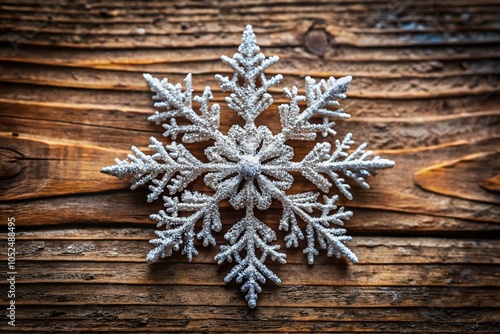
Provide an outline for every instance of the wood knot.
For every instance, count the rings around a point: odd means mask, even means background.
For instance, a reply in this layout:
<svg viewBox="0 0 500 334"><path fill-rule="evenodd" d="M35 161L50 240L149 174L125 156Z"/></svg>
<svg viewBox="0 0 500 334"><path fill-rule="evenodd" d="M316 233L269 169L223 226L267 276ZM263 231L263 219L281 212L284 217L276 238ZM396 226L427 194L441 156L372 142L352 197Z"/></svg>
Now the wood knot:
<svg viewBox="0 0 500 334"><path fill-rule="evenodd" d="M12 178L19 174L22 170L22 166L19 159L23 158L23 155L13 150L4 147L0 147L0 179L7 179Z"/></svg>
<svg viewBox="0 0 500 334"><path fill-rule="evenodd" d="M328 47L328 34L324 30L314 29L315 30L310 30L306 33L305 38L305 46L308 52L315 55L320 56L324 55Z"/></svg>

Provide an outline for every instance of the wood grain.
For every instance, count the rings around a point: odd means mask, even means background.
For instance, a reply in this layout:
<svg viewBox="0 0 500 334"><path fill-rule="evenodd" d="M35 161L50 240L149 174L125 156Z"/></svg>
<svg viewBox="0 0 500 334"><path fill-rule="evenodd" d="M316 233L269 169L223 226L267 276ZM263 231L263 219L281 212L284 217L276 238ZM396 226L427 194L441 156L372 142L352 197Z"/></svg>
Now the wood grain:
<svg viewBox="0 0 500 334"><path fill-rule="evenodd" d="M438 165L429 167L416 173L415 176L415 182L424 189L451 196L473 200L500 204L500 196L489 191L488 184L494 184L492 180L499 169L500 171L500 152L489 152L465 156L455 161L449 162L444 162ZM474 175L470 175L469 170L474 170L478 171ZM474 177L480 177L478 180Z"/></svg>
<svg viewBox="0 0 500 334"><path fill-rule="evenodd" d="M500 2L495 0L395 1L350 0L280 1L249 0L227 1L68 1L5 0L0 5L0 168L1 256L5 264L7 216L16 218L16 329L1 321L1 333L27 332L32 333L66 332L273 333L495 333L500 332L500 201L499 197L500 97ZM321 253L314 267L307 265L300 247L286 250L288 264L267 263L283 280L282 286L266 283L255 310L248 309L237 284L222 282L231 266L215 264L213 258L224 241L223 235L242 213L234 211L227 202L220 203L223 231L216 236L218 246L205 248L197 243L200 253L190 264L180 253L150 266L144 260L155 225L147 216L162 208L162 202L146 203L147 188L130 191L128 182L99 173L100 168L128 155L132 144L146 151L151 136L161 138L162 128L145 120L154 110L142 73L147 72L179 83L192 72L195 94L200 94L207 85L211 86L215 102L221 104L221 131L242 122L224 103L224 94L213 77L217 72L227 76L231 70L220 61L220 54L234 55L245 24L252 24L263 53L281 58L268 72L284 74L283 83L271 90L275 103L257 120L277 134L280 130L278 105L287 102L281 88L294 85L303 93L304 78L352 75L354 79L342 106L353 118L336 122L338 137L352 132L357 143L367 142L374 153L396 161L396 166L369 180L370 190L353 187L354 200L339 199L340 204L355 212L345 227L354 238L349 245L361 259L357 266ZM276 231L282 213L277 202L258 215ZM293 142L296 162L314 146L312 142ZM297 173L291 192L316 189ZM204 159L203 150L210 142L186 145L198 159ZM191 190L210 191L200 179L192 184ZM284 231L278 231L278 244L283 244ZM2 306L10 302L3 293ZM2 280L2 291L9 286Z"/></svg>

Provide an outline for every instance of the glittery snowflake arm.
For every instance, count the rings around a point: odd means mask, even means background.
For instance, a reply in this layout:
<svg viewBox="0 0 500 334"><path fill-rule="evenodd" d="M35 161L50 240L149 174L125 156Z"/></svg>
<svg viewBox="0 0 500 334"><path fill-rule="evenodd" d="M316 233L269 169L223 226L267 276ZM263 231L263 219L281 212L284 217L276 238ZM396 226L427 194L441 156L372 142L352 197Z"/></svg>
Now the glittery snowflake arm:
<svg viewBox="0 0 500 334"><path fill-rule="evenodd" d="M343 244L352 238L345 235L346 230L341 228L332 228L329 224L344 225L343 220L348 220L352 215L352 211L344 211L343 206L335 212L337 208L335 203L339 196L335 195L330 198L324 194L323 198L324 204L317 201L319 193L308 192L292 195L288 195L265 177L261 177L259 181L266 186L272 197L276 198L282 203L283 209L283 214L279 224L280 230L290 231L285 238L287 248L292 246L297 247L299 238L301 240L305 237L297 222L297 217L307 223L306 231L307 239L307 246L303 252L307 255L309 264L313 264L315 256L319 254L315 245L316 240L323 249L327 249L327 256L335 255L339 257L344 254L348 259L354 263L358 262L357 256ZM321 213L319 217L311 215L315 211L320 211Z"/></svg>
<svg viewBox="0 0 500 334"><path fill-rule="evenodd" d="M236 165L227 163L221 164L211 163L207 164L200 162L182 145L174 143L164 146L152 136L150 148L157 153L150 155L145 154L133 145L132 149L135 155L129 154L126 160L116 159L117 165L102 168L102 172L122 178L132 176L132 189L151 181L150 188L151 192L148 196L149 203L157 198L167 188L171 195L182 191L181 203L177 197L163 196L165 209L149 217L157 223L157 228L165 226L165 230L154 232L159 237L149 241L157 247L147 254L147 261L151 262L170 255L184 244L183 252L191 262L193 256L199 254L194 245L194 238L203 239L203 246L216 245L215 240L211 233L212 230L218 232L222 226L218 209L218 203L229 196L239 184L241 178L235 177L223 180L213 196L209 196L201 193L184 190L187 185L205 172L217 170L225 175L234 174L237 170ZM194 231L196 221L203 220L202 230L197 235ZM184 216L178 216L184 214L195 211L192 215ZM163 174L161 180L157 177Z"/></svg>
<svg viewBox="0 0 500 334"><path fill-rule="evenodd" d="M349 199L354 198L349 190L351 188L344 178L340 177L339 172L352 179L366 189L370 188L365 179L371 175L375 176L378 169L392 168L395 164L394 161L376 156L371 160L366 159L372 155L372 151L365 151L366 144L364 143L351 153L346 152L354 142L352 139L352 134L348 133L342 141L336 140L336 149L330 155L331 145L325 142L316 144L314 148L307 154L301 162L289 164L290 170L300 171L306 178L317 186L321 190L327 194L332 184L323 174L326 174L334 183L342 194Z"/></svg>
<svg viewBox="0 0 500 334"><path fill-rule="evenodd" d="M269 79L264 75L264 71L279 60L279 57L273 56L266 59L264 53L258 53L260 49L256 42L256 38L249 24L243 34L242 42L238 49L239 53L237 53L231 58L224 56L221 57L222 61L231 67L234 71L233 79L219 75L214 76L219 82L220 86L223 91L231 91L232 93L225 99L229 107L235 111L246 121L248 125L253 124L256 117L273 103L273 99L267 91L270 87L278 83L282 80L282 75L278 74ZM238 84L240 80L243 81L243 85Z"/></svg>
<svg viewBox="0 0 500 334"><path fill-rule="evenodd" d="M222 134L218 130L220 123L220 108L218 104L213 104L210 109L208 103L213 97L210 89L207 85L201 97L196 95L193 99L201 105L200 109L201 115L194 111L192 105L192 85L191 74L188 74L185 79L186 88L183 92L180 84L170 84L166 78L161 80L145 73L144 77L150 87L151 91L157 94L153 97L155 107L166 109L162 112L158 111L147 119L163 126L165 130L164 135L166 137L170 136L174 141L179 134L184 134L182 138L183 142L189 143L203 141L210 139L214 139ZM177 117L182 117L193 123L186 125L177 125Z"/></svg>
<svg viewBox="0 0 500 334"><path fill-rule="evenodd" d="M291 90L285 87L283 91L288 100L290 98L290 104L283 104L279 106L281 121L282 131L286 139L314 140L319 132L324 136L336 134L333 128L335 124L330 118L347 118L351 117L340 108L334 109L329 108L339 106L337 99L342 99L346 98L345 92L346 92L352 79L351 75L336 80L333 76L326 81L321 79L318 84L314 79L306 76L305 83L305 96L298 94L298 88L294 85ZM323 121L321 124L311 123L308 121L315 115L321 116ZM302 112L300 112L299 102L307 101L307 108Z"/></svg>
<svg viewBox="0 0 500 334"><path fill-rule="evenodd" d="M339 208L335 213L330 213L338 208L335 203L339 196L334 196L330 198L323 196L325 203L318 203L317 198L320 194L307 194L306 198L311 202L299 203L293 205L294 212L303 220L307 222L306 232L307 236L307 246L303 252L307 255L309 264L313 264L315 256L319 254L315 246L315 239L323 249L327 249L327 256L334 255L339 258L343 255L347 257L352 263L358 263L358 257L348 248L343 244L353 239L345 234L347 231L341 228L331 228L330 224L344 225L343 220L348 220L352 215L352 211L344 211L343 207ZM313 217L309 214L315 209L322 212L320 217Z"/></svg>
<svg viewBox="0 0 500 334"><path fill-rule="evenodd" d="M282 283L279 277L270 270L264 263L269 255L273 261L278 261L283 264L286 263L286 254L278 252L280 245L268 245L268 243L276 240L276 233L269 227L254 216L252 205L246 207L246 216L241 220L231 227L225 235L225 239L229 241L230 245L222 245L220 253L216 255L215 259L220 264L225 261L232 262L233 257L237 263L224 279L227 283L234 279L239 283L244 282L241 289L243 292L247 292L246 299L249 307L254 308L259 294L262 290L259 283L265 283L267 278L278 284ZM261 253L260 258L256 253L256 249L260 249ZM244 258L241 257L241 252L245 252Z"/></svg>
<svg viewBox="0 0 500 334"><path fill-rule="evenodd" d="M227 197L229 192L238 184L238 180L234 178L227 181L223 190L219 191L213 196L209 196L205 194L197 192L183 191L180 203L177 197L172 198L167 196L163 197L166 209L150 216L151 219L157 222L157 228L165 226L165 230L155 231L158 238L150 240L150 243L157 246L147 254L147 258L148 262L153 262L161 258L167 257L172 255L172 251L178 251L184 242L182 253L187 256L188 261L192 260L193 256L198 255L194 242L195 237L198 239L203 239L203 246L216 245L216 241L211 232L212 231L219 232L222 227L218 205L221 200ZM200 232L196 234L194 230L196 222L202 219L202 228ZM195 213L185 216L178 216L183 213L193 212Z"/></svg>
<svg viewBox="0 0 500 334"><path fill-rule="evenodd" d="M133 145L132 150L135 155L129 154L125 160L115 159L116 165L101 168L101 172L121 178L125 178L132 176L131 181L131 189L135 189L138 187L151 181L149 188L151 192L148 196L148 203L156 200L164 191L166 187L172 195L182 190L191 182L210 167L204 164L193 156L183 145L173 142L169 145L163 146L163 144L151 136L149 148L155 152L153 155L147 155ZM160 179L157 178L162 175Z"/></svg>

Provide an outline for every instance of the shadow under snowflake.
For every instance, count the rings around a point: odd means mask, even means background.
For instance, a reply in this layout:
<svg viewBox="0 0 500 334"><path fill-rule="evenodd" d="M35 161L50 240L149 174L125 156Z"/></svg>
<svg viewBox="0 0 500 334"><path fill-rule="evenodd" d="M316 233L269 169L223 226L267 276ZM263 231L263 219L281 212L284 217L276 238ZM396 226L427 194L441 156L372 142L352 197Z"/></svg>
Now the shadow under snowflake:
<svg viewBox="0 0 500 334"><path fill-rule="evenodd" d="M157 238L150 241L156 247L146 256L149 263L181 249L190 262L198 253L193 242L195 238L202 240L204 246L217 244L211 231L219 232L222 227L218 204L226 198L235 210L245 209L245 216L231 227L224 237L230 243L221 246L215 260L219 263L236 261L235 265L225 278L226 283L234 279L241 285L249 307L254 308L263 283L269 279L280 285L281 279L265 265L266 258L286 264L286 254L280 252L280 246L270 244L277 239L275 231L255 216L254 209L267 210L274 198L282 204L283 212L278 228L289 232L285 237L286 247L297 246L300 239L306 238L307 245L304 251L311 265L318 254L316 243L330 255L345 256L354 263L358 261L357 256L343 244L351 239L343 228L330 227L337 225L341 226L352 216L352 212L336 206L337 195L330 197L323 195L323 202L317 201L321 193L308 192L296 194L286 194L294 180L290 172L299 172L326 194L334 184L347 199L352 199L349 186L341 175L351 179L365 188L369 187L365 179L380 169L394 167L394 162L377 156L370 160L371 152L365 150L366 144L362 144L351 153L347 153L353 143L350 132L341 140L336 140L334 150L327 142L319 143L299 162L292 161L294 153L293 148L285 144L287 140L314 140L319 132L324 136L335 135L333 118L350 118L340 107L337 99L344 99L352 77L332 78L317 82L309 77L305 78L305 96L299 94L297 87L283 89L290 102L279 106L282 132L274 136L266 126L256 126L254 120L274 102L267 90L281 81L281 74L266 79L264 71L280 59L276 56L266 58L259 50L251 25L247 26L243 34L242 42L233 58L222 56L222 61L234 70L233 78L215 75L222 90L232 92L225 100L229 108L235 111L245 122L244 128L234 124L226 135L220 131L220 108L218 104L208 105L213 95L207 86L202 95L192 97L191 73L185 79L185 90L178 84L170 84L167 79L160 80L148 74L143 75L154 93L155 107L162 109L147 119L165 128L164 136L172 139L171 144L165 145L151 136L149 148L155 152L151 155L145 154L135 147L125 160L116 159L116 165L102 168L101 172L122 178L131 177L131 190L150 182L148 201L154 201L168 189L169 196L163 196L165 209L150 216L161 230L156 231ZM174 141L180 134L184 143L214 140L214 145L204 151L209 162L205 163L194 157L185 146ZM207 186L215 190L213 195L184 190L190 183L202 175ZM190 125L177 125L178 116L188 120ZM195 223L202 220L202 229L195 233ZM198 113L193 110L193 100L201 105ZM321 118L323 123L310 122L313 116ZM308 106L301 112L299 105L304 101ZM298 220L305 222L305 232L300 228ZM174 195L181 192L180 200Z"/></svg>

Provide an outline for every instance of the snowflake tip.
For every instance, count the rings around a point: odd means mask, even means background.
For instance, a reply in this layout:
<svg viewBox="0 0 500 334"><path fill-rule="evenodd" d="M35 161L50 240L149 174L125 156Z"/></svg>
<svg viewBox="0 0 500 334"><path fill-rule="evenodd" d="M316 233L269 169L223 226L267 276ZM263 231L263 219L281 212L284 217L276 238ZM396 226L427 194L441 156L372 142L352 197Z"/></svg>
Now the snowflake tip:
<svg viewBox="0 0 500 334"><path fill-rule="evenodd" d="M256 306L256 298L249 298L247 301L248 307L252 309L254 309Z"/></svg>
<svg viewBox="0 0 500 334"><path fill-rule="evenodd" d="M108 166L106 167L102 167L100 170L101 173L110 174L112 175L113 166Z"/></svg>
<svg viewBox="0 0 500 334"><path fill-rule="evenodd" d="M256 54L260 49L260 48L256 43L256 37L254 33L251 25L247 25L243 34L242 41L242 42L238 49L239 52L248 57L250 57Z"/></svg>

